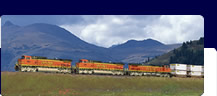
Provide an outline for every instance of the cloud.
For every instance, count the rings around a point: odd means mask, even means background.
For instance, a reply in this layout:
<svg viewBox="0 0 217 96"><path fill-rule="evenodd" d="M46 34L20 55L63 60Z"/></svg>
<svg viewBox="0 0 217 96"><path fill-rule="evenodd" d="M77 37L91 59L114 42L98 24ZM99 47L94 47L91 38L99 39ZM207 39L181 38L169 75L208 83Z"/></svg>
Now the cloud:
<svg viewBox="0 0 217 96"><path fill-rule="evenodd" d="M144 28L144 31L149 32L149 37L151 37L155 39L159 40L164 43L168 44L177 43L181 43L185 41L191 40L195 40L200 38L198 37L203 37L204 35L204 20L202 16L196 15L179 15L181 16L175 15L164 15L159 18L159 19L148 26L149 27Z"/></svg>
<svg viewBox="0 0 217 96"><path fill-rule="evenodd" d="M155 16L147 15L85 15L80 17L82 18L79 23L68 24L64 24L60 25L62 27L68 30L77 36L85 41L96 45L105 47L109 47L115 44L118 44L123 43L130 39L141 40L152 38L166 44L181 43L185 41L199 39L199 37L203 37L204 35L204 20L202 16L198 15L153 15Z"/></svg>

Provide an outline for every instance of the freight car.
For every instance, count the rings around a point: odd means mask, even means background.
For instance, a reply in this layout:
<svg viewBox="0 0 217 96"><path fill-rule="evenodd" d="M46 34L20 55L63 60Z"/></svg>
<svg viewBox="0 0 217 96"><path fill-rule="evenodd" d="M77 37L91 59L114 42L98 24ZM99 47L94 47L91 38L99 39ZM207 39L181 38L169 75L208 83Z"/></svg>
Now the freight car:
<svg viewBox="0 0 217 96"><path fill-rule="evenodd" d="M161 67L162 66L149 66L141 65L135 64L137 65L133 64L129 64L128 67L128 75L133 76L153 76L166 77L170 77L171 75L170 73L171 71L169 67L170 66L165 65Z"/></svg>
<svg viewBox="0 0 217 96"><path fill-rule="evenodd" d="M25 56L27 55L23 56L19 59L18 60L17 64L15 65L15 69L16 71L27 72L54 72L67 73L71 73L71 64L72 60L66 59L49 59L45 57L35 56Z"/></svg>
<svg viewBox="0 0 217 96"><path fill-rule="evenodd" d="M120 64L108 63L104 63L96 61L89 60L85 59L81 59L77 64L76 62L76 73L81 74L102 74L117 75L124 75L124 64Z"/></svg>

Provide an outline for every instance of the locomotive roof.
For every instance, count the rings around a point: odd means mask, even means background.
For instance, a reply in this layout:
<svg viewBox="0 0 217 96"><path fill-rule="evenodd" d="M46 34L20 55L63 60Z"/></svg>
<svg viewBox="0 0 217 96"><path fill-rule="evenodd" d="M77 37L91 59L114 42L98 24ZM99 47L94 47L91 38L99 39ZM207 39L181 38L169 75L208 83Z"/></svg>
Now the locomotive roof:
<svg viewBox="0 0 217 96"><path fill-rule="evenodd" d="M141 66L160 66L158 65L154 65L152 64L148 65L144 65L140 63L131 63L127 64L130 65ZM162 64L162 66L163 66L163 65Z"/></svg>
<svg viewBox="0 0 217 96"><path fill-rule="evenodd" d="M70 59L53 59L51 60L55 60L66 61L73 61Z"/></svg>
<svg viewBox="0 0 217 96"><path fill-rule="evenodd" d="M94 63L98 63L111 64L115 64L124 65L124 63L112 62L92 62Z"/></svg>
<svg viewBox="0 0 217 96"><path fill-rule="evenodd" d="M124 65L124 63L112 62L104 62L102 63L113 64L117 64Z"/></svg>
<svg viewBox="0 0 217 96"><path fill-rule="evenodd" d="M128 65L143 65L140 63L128 63Z"/></svg>
<svg viewBox="0 0 217 96"><path fill-rule="evenodd" d="M119 64L124 65L124 63L120 62L105 62L94 60L82 59L79 60L88 60L88 62L99 63L112 64Z"/></svg>
<svg viewBox="0 0 217 96"><path fill-rule="evenodd" d="M41 59L54 60L67 61L73 61L70 59L57 59L55 58L51 59L46 57L38 56L31 56L33 60L34 59ZM23 55L26 56L28 55Z"/></svg>

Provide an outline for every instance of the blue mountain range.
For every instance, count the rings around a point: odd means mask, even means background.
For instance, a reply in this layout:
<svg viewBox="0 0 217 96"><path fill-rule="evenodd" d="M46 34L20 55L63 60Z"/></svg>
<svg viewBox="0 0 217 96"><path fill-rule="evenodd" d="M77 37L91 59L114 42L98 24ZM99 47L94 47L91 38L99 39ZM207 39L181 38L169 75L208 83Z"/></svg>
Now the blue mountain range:
<svg viewBox="0 0 217 96"><path fill-rule="evenodd" d="M181 44L166 45L158 41L151 39L144 40L142 41L130 40L122 44L116 45L109 48L100 47L86 42L82 40L63 28L56 25L40 23L37 23L25 26L19 26L14 24L8 21L2 26L2 31L1 62L1 71L14 71L14 64L16 63L17 59L21 57L22 55L41 56L52 58L72 59L73 60L72 64L75 64L78 60L83 58L88 59L106 62L112 61L113 62L117 62L134 63L143 62L147 60L147 58L156 56L160 55L180 46Z"/></svg>

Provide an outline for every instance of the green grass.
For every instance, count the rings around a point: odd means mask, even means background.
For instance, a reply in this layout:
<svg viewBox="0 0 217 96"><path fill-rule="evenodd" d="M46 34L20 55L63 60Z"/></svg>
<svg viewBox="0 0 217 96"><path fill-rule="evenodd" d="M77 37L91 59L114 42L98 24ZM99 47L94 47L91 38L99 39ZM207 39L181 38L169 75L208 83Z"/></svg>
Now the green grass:
<svg viewBox="0 0 217 96"><path fill-rule="evenodd" d="M174 78L152 77L141 77L107 76L85 75L58 74L34 73L12 72L1 72L1 91L3 96L199 96L203 93L203 89L204 85L203 86L204 79L200 78Z"/></svg>

